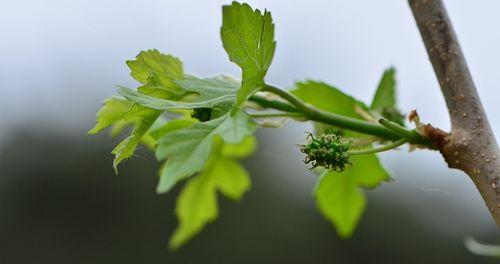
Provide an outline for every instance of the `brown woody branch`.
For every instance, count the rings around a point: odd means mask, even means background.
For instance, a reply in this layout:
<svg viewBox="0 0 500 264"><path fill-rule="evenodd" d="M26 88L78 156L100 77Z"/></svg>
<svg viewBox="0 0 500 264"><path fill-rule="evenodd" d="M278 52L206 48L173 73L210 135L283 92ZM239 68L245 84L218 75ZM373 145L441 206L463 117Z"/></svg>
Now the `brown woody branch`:
<svg viewBox="0 0 500 264"><path fill-rule="evenodd" d="M463 171L468 174L476 186L483 198L496 223L500 228L500 156L498 146L482 105L451 23L444 6L441 0L408 0L412 11L443 93L448 108L451 121L451 132L436 139L440 141L440 150L450 168L455 168ZM428 132L433 133L432 129Z"/></svg>

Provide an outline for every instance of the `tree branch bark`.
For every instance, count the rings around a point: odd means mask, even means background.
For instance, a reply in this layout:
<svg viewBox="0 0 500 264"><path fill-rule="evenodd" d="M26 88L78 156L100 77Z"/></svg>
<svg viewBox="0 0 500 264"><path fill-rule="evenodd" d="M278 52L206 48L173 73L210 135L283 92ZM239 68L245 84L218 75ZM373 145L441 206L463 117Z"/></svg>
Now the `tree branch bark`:
<svg viewBox="0 0 500 264"><path fill-rule="evenodd" d="M451 132L440 139L440 150L449 167L461 170L468 174L481 194L498 227L500 227L500 161L499 148L481 103L463 54L449 18L441 0L408 0L415 19L428 53L447 105L451 122ZM429 129L429 133L433 133L433 129Z"/></svg>

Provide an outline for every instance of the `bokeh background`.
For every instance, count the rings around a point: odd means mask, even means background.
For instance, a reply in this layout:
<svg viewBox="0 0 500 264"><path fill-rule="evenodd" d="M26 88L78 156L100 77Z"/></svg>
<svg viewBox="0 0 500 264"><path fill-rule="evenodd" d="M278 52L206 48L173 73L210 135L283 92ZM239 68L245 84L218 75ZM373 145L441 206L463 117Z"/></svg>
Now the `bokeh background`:
<svg viewBox="0 0 500 264"><path fill-rule="evenodd" d="M500 243L500 236L472 182L461 172L449 170L439 154L426 151L394 151L380 156L395 180L367 193L369 198L368 207L353 238L345 241L339 240L331 226L316 210L311 193L315 178L302 163L296 147L310 127L300 123L289 123L279 130L261 129L258 133L260 146L256 154L244 162L253 177L253 188L239 204L220 198L220 218L178 252L167 251L167 239L177 224L173 211L177 189L166 195L155 195L157 162L148 150L140 149L135 158L123 164L119 177L113 174L111 149L124 135L112 140L107 135L89 136L85 133L94 123L95 114L104 98L114 93L116 84L135 86L124 61L133 58L140 50L152 48L181 57L188 72L208 77L223 72L239 76L239 69L229 62L220 42L221 5L230 1L140 0L68 0L8 0L0 3L0 263L347 263L495 263L499 261L472 255L464 248L462 240L467 234L485 242ZM448 129L449 123L443 99L406 1L265 0L248 2L254 7L271 10L276 24L277 49L267 80L285 87L292 87L294 82L308 78L326 81L368 102L384 68L394 64L398 71L400 107L406 112L416 107L424 121ZM498 80L500 5L498 1L448 1L446 3L494 131L500 135L500 121Z"/></svg>

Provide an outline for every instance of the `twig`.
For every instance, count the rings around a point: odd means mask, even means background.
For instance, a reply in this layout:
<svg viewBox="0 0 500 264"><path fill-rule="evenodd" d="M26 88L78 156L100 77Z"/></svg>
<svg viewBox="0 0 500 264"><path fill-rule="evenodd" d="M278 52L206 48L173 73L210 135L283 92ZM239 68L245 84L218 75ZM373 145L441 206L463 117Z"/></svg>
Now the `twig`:
<svg viewBox="0 0 500 264"><path fill-rule="evenodd" d="M451 131L440 144L440 150L450 168L457 168L467 173L471 178L482 196L496 223L500 228L500 164L499 149L493 133L481 103L463 54L449 18L441 0L408 0L424 42L447 105L452 126ZM437 132L430 126L426 131L431 139L436 137L432 134Z"/></svg>

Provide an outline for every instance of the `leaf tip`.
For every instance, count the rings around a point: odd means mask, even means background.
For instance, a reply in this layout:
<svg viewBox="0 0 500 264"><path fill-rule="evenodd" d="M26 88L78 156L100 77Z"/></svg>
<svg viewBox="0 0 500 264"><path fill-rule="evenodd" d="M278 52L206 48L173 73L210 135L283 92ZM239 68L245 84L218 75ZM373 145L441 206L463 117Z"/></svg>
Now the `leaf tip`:
<svg viewBox="0 0 500 264"><path fill-rule="evenodd" d="M97 128L97 125L95 126L86 132L87 135L94 135L98 133L99 132Z"/></svg>
<svg viewBox="0 0 500 264"><path fill-rule="evenodd" d="M171 251L176 251L183 245L187 242L187 239L183 239L178 235L177 230L176 230L169 240L168 245L168 249Z"/></svg>
<svg viewBox="0 0 500 264"><path fill-rule="evenodd" d="M395 66L393 65L391 65L384 71L392 73L396 73L397 70Z"/></svg>
<svg viewBox="0 0 500 264"><path fill-rule="evenodd" d="M157 184L156 193L159 194L163 194L169 192L170 190L174 185L175 184L168 182L170 181L162 180L165 177L162 175L160 175L160 181L158 185Z"/></svg>

